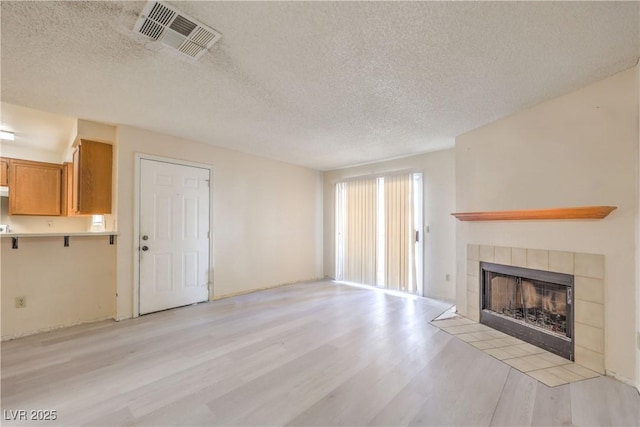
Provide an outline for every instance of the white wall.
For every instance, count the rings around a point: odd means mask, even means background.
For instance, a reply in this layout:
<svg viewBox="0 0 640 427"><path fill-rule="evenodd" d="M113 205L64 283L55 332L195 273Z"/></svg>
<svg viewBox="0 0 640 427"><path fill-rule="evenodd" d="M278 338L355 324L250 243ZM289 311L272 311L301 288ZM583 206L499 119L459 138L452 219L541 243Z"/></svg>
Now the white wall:
<svg viewBox="0 0 640 427"><path fill-rule="evenodd" d="M408 169L423 172L424 192L424 224L429 226L430 232L424 235L424 296L454 301L455 296L455 220L450 214L455 210L455 151L450 149L399 159L325 172L324 177L324 275L331 277L335 277L335 233L334 220L335 184L344 179L357 176L372 175ZM450 274L450 281L445 280L446 274Z"/></svg>
<svg viewBox="0 0 640 427"><path fill-rule="evenodd" d="M461 222L457 223L457 298L459 311L466 312L465 252L467 243L604 254L606 266L605 287L605 367L608 372L630 383L634 383L636 358L636 281L635 272L636 252L635 241L637 217L638 97L636 70L631 69L579 90L459 136L456 140L456 210L460 212L601 205L611 205L619 207L604 220L540 221Z"/></svg>
<svg viewBox="0 0 640 427"><path fill-rule="evenodd" d="M320 172L183 139L121 125L118 129L117 147L118 227L119 232L117 262L118 269L117 284L118 295L117 317L121 319L133 316L134 268L134 229L134 153L143 153L212 165L214 178L214 257L213 298L288 283L322 277L322 236L320 228L322 212L321 198L322 181Z"/></svg>
<svg viewBox="0 0 640 427"><path fill-rule="evenodd" d="M1 255L1 326L2 340L56 328L111 318L115 317L115 273L116 245L109 245L109 236L94 236L70 237L70 247L63 247L63 237L23 237L18 239L19 249L11 249L11 238L2 237L0 245ZM26 308L15 308L15 298L19 296L26 296Z"/></svg>

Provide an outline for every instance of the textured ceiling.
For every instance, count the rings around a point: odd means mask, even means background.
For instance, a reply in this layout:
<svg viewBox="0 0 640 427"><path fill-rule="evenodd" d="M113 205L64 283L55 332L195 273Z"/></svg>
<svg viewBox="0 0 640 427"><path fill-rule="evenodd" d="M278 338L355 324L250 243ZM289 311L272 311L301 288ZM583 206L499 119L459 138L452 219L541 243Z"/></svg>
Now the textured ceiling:
<svg viewBox="0 0 640 427"><path fill-rule="evenodd" d="M17 2L1 1L1 77L3 101L42 110L103 122L127 124L323 170L419 153L453 146L454 136L633 66L639 57L639 3L635 2L490 2L171 2L185 13L222 33L222 40L195 63L133 33L132 28L145 2Z"/></svg>

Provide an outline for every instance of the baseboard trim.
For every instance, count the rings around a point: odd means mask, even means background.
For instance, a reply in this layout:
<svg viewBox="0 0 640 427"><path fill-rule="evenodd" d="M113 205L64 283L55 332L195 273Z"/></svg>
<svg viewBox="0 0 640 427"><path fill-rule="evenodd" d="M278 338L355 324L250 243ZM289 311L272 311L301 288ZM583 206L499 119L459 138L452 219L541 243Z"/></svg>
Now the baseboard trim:
<svg viewBox="0 0 640 427"><path fill-rule="evenodd" d="M631 379L621 375L614 371L609 370L605 368L605 375L613 378L627 385L637 388L635 382Z"/></svg>
<svg viewBox="0 0 640 427"><path fill-rule="evenodd" d="M2 336L0 341L3 342L39 334L76 326L92 323L103 322L101 321L112 320L117 321L115 316L104 317L95 319L79 321L41 328L36 330L20 332L12 334Z"/></svg>

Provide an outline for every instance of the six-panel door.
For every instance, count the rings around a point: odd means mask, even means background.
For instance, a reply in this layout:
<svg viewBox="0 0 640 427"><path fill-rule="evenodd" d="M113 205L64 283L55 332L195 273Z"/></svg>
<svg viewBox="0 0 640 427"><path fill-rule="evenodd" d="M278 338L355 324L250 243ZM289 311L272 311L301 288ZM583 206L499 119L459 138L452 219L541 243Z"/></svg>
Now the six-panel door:
<svg viewBox="0 0 640 427"><path fill-rule="evenodd" d="M209 264L209 196L209 170L201 168L151 160L142 159L140 171L140 230L139 243L140 265L140 285L139 312L143 314L208 300Z"/></svg>

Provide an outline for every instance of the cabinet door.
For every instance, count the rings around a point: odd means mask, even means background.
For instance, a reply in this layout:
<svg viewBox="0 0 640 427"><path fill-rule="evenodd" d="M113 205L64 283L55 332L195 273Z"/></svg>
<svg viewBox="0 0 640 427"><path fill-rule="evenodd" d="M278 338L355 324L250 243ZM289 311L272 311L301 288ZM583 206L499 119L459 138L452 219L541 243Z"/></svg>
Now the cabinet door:
<svg viewBox="0 0 640 427"><path fill-rule="evenodd" d="M72 201L73 189L73 164L67 162L62 165L63 174L62 175L62 216L76 216L74 208Z"/></svg>
<svg viewBox="0 0 640 427"><path fill-rule="evenodd" d="M9 177L9 213L13 215L47 215L58 216L62 214L62 165L21 160L12 160L10 164Z"/></svg>
<svg viewBox="0 0 640 427"><path fill-rule="evenodd" d="M77 147L73 153L72 174L70 179L71 183L71 211L67 214L79 214L79 208L80 190L79 186L80 170L80 147Z"/></svg>
<svg viewBox="0 0 640 427"><path fill-rule="evenodd" d="M112 194L112 148L110 144L87 140L81 140L77 149L74 153L74 184L73 203L76 213L84 215L95 214L111 214Z"/></svg>
<svg viewBox="0 0 640 427"><path fill-rule="evenodd" d="M7 159L2 158L1 160L0 158L0 186L7 186L8 184L9 164L9 160Z"/></svg>

